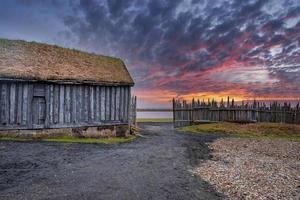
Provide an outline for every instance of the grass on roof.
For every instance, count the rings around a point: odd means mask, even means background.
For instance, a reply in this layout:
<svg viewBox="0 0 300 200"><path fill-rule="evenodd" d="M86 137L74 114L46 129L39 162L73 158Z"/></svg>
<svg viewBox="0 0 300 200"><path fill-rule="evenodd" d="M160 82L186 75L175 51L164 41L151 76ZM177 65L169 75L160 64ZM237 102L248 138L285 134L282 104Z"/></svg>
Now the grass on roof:
<svg viewBox="0 0 300 200"><path fill-rule="evenodd" d="M65 53L65 52L69 53L73 53L77 55L77 56L81 56L85 58L90 58L95 56L97 58L101 57L105 59L109 59L110 62L114 62L120 64L122 64L122 60L118 58L109 56L101 55L94 53L82 51L78 49L72 48L67 48L59 46L55 44L52 45L52 44L41 43L33 41L29 42L22 40L12 40L8 39L0 38L0 44L3 45L14 45L19 46L19 45L35 47L42 48L38 50L44 50L46 51L52 48L58 51L60 52L58 53Z"/></svg>
<svg viewBox="0 0 300 200"><path fill-rule="evenodd" d="M94 53L84 52L79 50L60 47L56 45L52 45L34 42L28 42L20 40L14 40L0 39L0 73L3 77L12 78L19 78L39 80L70 80L100 82L120 83L133 84L133 81L125 66L125 65L121 59L102 55L98 55Z"/></svg>
<svg viewBox="0 0 300 200"><path fill-rule="evenodd" d="M177 128L178 130L183 131L188 131L188 132L204 134L211 133L217 133L227 135L243 137L253 137L259 139L281 139L293 141L300 141L300 125L289 124L275 123L256 123L244 124L224 122L217 123L211 123L207 124L195 125L185 127Z"/></svg>

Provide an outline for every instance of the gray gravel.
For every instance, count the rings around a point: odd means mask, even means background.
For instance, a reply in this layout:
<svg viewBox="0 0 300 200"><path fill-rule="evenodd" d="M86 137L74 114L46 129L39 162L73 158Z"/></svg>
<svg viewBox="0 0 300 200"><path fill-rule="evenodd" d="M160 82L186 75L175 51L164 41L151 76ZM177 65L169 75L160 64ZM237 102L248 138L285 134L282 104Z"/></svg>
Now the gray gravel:
<svg viewBox="0 0 300 200"><path fill-rule="evenodd" d="M209 184L192 174L192 169L211 157L209 148L205 144L214 140L217 136L181 134L174 131L171 123L143 123L139 125L143 130L143 137L129 143L109 145L89 144L67 144L35 142L0 142L0 199L131 199L221 199L225 197L216 192Z"/></svg>
<svg viewBox="0 0 300 200"><path fill-rule="evenodd" d="M213 158L200 165L199 168L194 168L194 173L215 186L218 191L225 194L233 200L253 199L266 200L272 199L285 200L300 200L300 142L287 141L281 140L259 140L252 138L221 138L208 145L212 151Z"/></svg>

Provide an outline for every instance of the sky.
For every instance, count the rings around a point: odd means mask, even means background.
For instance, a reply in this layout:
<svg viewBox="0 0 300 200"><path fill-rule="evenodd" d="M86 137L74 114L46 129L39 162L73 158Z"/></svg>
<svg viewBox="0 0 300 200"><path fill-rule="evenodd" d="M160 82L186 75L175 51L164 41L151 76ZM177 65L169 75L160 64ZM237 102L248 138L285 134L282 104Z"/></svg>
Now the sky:
<svg viewBox="0 0 300 200"><path fill-rule="evenodd" d="M71 0L43 0L0 0L0 38L19 39L54 44L65 47L117 57L123 59L135 82L133 92L138 98L138 107L168 107L172 98L188 99L197 98L203 99L212 98L219 100L223 97L231 96L238 100L253 99L284 100L300 100L300 0Z"/></svg>

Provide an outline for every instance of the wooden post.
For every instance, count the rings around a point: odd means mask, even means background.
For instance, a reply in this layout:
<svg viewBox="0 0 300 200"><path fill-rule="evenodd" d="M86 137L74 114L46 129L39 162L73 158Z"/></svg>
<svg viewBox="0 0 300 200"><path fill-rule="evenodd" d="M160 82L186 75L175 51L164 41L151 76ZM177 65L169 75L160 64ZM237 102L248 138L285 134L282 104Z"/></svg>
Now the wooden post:
<svg viewBox="0 0 300 200"><path fill-rule="evenodd" d="M193 124L195 119L194 113L195 101L193 97L192 101L191 106L190 110L191 108L191 118L190 121L191 119L191 124Z"/></svg>

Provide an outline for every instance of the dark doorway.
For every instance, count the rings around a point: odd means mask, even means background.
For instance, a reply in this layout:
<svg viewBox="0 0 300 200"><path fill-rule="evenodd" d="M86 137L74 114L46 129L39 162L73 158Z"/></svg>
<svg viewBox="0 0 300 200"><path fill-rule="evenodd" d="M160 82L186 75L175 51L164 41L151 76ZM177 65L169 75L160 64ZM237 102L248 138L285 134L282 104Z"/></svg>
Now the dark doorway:
<svg viewBox="0 0 300 200"><path fill-rule="evenodd" d="M44 128L45 123L46 111L46 104L45 97L34 97L33 100L33 122L34 128Z"/></svg>

